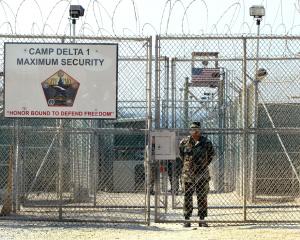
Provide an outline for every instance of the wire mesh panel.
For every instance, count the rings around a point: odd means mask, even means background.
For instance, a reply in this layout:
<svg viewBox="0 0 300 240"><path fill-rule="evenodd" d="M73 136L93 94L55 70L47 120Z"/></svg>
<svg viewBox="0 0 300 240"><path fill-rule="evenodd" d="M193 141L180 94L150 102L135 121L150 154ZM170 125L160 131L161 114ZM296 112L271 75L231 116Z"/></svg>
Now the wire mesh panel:
<svg viewBox="0 0 300 240"><path fill-rule="evenodd" d="M169 37L156 36L155 66L152 70L152 44L149 38L74 38L79 43L119 43L117 116L115 120L1 118L0 167L0 186L1 214L4 219L10 214L15 218L120 222L148 222L152 213L157 221L184 221L184 213L190 210L191 206L185 199L192 199L195 210L189 221L199 221L196 204L207 203L208 215L204 220L214 222L241 222L245 221L260 222L299 222L300 167L299 158L299 53L300 38L294 37ZM215 153L209 166L210 181L196 183L194 191L198 193L187 197L187 189L193 189L182 181L184 164L179 158L152 162L148 160L144 161L149 132L151 128L169 128L177 134L177 146L181 139L190 134L189 130L190 122L201 122L201 131L212 143ZM4 42L67 42L72 40L65 37L1 36L2 48ZM207 199L200 194L208 191ZM1 74L1 87L3 91L3 74ZM3 70L4 63L2 58L0 64ZM3 103L1 109L3 115Z"/></svg>
<svg viewBox="0 0 300 240"><path fill-rule="evenodd" d="M299 73L299 58L297 50L300 39L295 37L226 37L218 36L196 37L192 36L180 37L158 36L156 45L159 49L156 59L158 66L166 64L160 56L170 57L169 71L170 79L169 87L160 89L163 102L169 102L168 108L164 105L159 105L162 112L169 111L169 126L180 132L181 138L183 132L189 136L188 128L191 122L200 121L202 126L202 131L212 140L217 152L210 166L211 179L209 183L210 189L208 196L208 214L207 221L263 221L267 222L290 221L299 221L299 167L298 154L299 150L298 137L300 131L297 119L299 103L298 97ZM184 191L176 193L172 190L170 194L161 193L159 197L171 202L171 207L165 211L161 211L162 204L158 208L157 221L184 221L184 214L182 209L184 205ZM196 194L193 195L194 213L191 221L199 221L196 211L197 205ZM166 128L165 119L160 126ZM161 77L156 81L165 81ZM164 98L169 95L169 99Z"/></svg>
<svg viewBox="0 0 300 240"><path fill-rule="evenodd" d="M296 48L297 49L299 45L299 39L286 37L287 38L275 38L249 39L247 42L247 55L249 59L247 63L247 77L249 81L248 104L249 108L248 115L248 126L253 129L258 128L253 134L249 134L249 159L249 179L251 183L249 191L249 197L258 209L250 209L248 218L260 221L291 221L299 219L299 183L300 183L298 162L299 146L299 126L296 115L298 114L299 102L297 96L299 92L298 69L299 62ZM251 52L251 49L259 43L260 45L259 52Z"/></svg>
<svg viewBox="0 0 300 240"><path fill-rule="evenodd" d="M146 87L151 78L151 38L75 38L77 43L117 43L119 48L118 73L117 119L111 120L65 119L6 118L2 117L0 130L1 138L0 148L1 158L0 163L1 209L4 209L7 201L11 207L2 217L33 219L112 222L144 222L148 221L146 214L147 206L145 199L146 187L144 161L145 140L148 126L147 93ZM3 42L40 42L73 43L74 38L70 39L65 37L1 36L1 51L3 57ZM1 72L3 72L3 58L1 61ZM9 180L11 176L13 172L13 181ZM4 103L1 98L2 108Z"/></svg>
<svg viewBox="0 0 300 240"><path fill-rule="evenodd" d="M14 145L13 130L14 122L1 118L1 125L0 142L1 140L0 149L0 188L0 201L1 209L0 216L6 216L12 212L12 207L13 176L13 170L14 150ZM1 110L3 111L3 107Z"/></svg>

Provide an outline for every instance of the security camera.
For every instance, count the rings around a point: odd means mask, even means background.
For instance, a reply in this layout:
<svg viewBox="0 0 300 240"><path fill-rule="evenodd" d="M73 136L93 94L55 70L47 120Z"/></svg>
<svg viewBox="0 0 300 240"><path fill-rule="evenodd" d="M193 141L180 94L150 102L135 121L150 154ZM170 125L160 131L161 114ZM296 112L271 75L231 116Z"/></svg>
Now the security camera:
<svg viewBox="0 0 300 240"><path fill-rule="evenodd" d="M260 5L255 5L251 7L250 6L249 12L250 10L250 16L253 16L255 18L263 18L261 17L265 16L265 10L264 6Z"/></svg>
<svg viewBox="0 0 300 240"><path fill-rule="evenodd" d="M74 19L78 19L80 17L84 15L84 8L80 5L70 5L69 12L69 16Z"/></svg>

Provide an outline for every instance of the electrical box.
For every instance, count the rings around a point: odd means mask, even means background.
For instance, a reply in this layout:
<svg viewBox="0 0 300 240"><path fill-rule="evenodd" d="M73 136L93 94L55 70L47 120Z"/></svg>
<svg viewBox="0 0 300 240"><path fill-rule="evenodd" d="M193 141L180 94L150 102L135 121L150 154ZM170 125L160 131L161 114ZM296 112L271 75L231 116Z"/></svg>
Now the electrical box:
<svg viewBox="0 0 300 240"><path fill-rule="evenodd" d="M162 131L155 131L151 132L151 136L152 144L154 143L155 147L154 156L155 154L155 160L175 160L176 158L176 136L175 132L173 132L164 130Z"/></svg>

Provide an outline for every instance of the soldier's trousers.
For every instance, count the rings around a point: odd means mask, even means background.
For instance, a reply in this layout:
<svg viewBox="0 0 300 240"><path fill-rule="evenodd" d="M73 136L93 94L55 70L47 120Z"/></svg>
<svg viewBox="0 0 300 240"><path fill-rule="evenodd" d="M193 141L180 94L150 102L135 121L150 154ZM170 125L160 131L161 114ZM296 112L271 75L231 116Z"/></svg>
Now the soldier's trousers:
<svg viewBox="0 0 300 240"><path fill-rule="evenodd" d="M185 182L184 185L184 204L183 208L184 212L184 217L186 218L190 218L192 214L193 208L193 193L196 192L197 198L198 212L198 216L202 219L207 216L207 197L209 190L209 181L207 180L202 180L204 181L192 182Z"/></svg>

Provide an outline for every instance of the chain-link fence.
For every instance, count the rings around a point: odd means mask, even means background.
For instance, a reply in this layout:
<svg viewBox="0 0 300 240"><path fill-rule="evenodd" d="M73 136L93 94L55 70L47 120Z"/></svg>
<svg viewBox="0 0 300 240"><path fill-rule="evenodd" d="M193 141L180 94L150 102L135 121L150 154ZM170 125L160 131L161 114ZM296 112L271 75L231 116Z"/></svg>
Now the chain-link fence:
<svg viewBox="0 0 300 240"><path fill-rule="evenodd" d="M147 222L147 208L145 197L144 151L148 125L147 95L150 90L151 70L151 38L88 38L44 37L24 36L0 36L1 42L1 72L3 73L3 49L4 42L59 43L74 43L74 39L81 44L118 43L118 81L117 112L118 118L114 120L92 120L80 119L76 120L66 119L7 118L1 117L1 124L0 131L1 139L0 147L1 153L0 168L1 176L0 181L2 218L9 217L27 219L33 219L112 222ZM3 74L1 74L1 88L3 91ZM15 89L17 99L18 93L21 89ZM3 108L3 97L1 100Z"/></svg>
<svg viewBox="0 0 300 240"><path fill-rule="evenodd" d="M217 153L209 167L211 177L208 198L208 214L207 221L218 222L236 222L241 221L264 222L299 222L300 218L299 202L300 188L299 140L300 126L297 117L299 113L299 51L300 37L226 37L222 36L196 37L182 37L158 36L156 40L156 65L159 72L155 78L161 86L156 101L163 104L156 104L156 125L165 128L175 128L179 139L189 134L187 128L192 121L200 121L205 135L213 142ZM184 221L183 207L185 212L188 206L184 206L184 196L183 185L181 184L178 191L172 191L169 198L168 188L160 188L156 220L162 222ZM194 214L190 221L199 221L197 214L197 199L196 195L200 196L199 204L205 204L200 193L194 194ZM171 185L166 174L161 181L171 189ZM197 185L205 189L205 183L195 183L194 189L197 193ZM173 178L177 176L176 171L181 171L175 167L173 171ZM161 111L164 117L158 118ZM171 59L167 65L165 59Z"/></svg>
<svg viewBox="0 0 300 240"><path fill-rule="evenodd" d="M176 132L177 141L189 134L188 129L191 121L201 121L203 132L212 142L216 153L209 167L211 178L209 182L207 221L216 222L300 222L299 202L300 182L299 138L300 128L298 119L299 107L299 53L300 37L225 37L221 36L199 37L180 37L158 36L152 47L151 38L89 38L75 37L77 43L119 43L118 80L117 120L26 119L1 118L0 137L0 189L2 218L7 218L8 212L15 219L77 220L107 222L149 222L152 214L158 222L183 222L184 191L181 179L182 164L181 160L162 160L153 165L153 159L144 162L149 133L152 129L168 129ZM0 36L2 57L4 42L69 42L74 41L65 37ZM195 211L190 221L199 221ZM204 182L197 187L208 189ZM198 204L194 195L194 208ZM3 73L3 56L0 61ZM151 55L155 50L155 60ZM152 190L153 177L155 186Z"/></svg>

